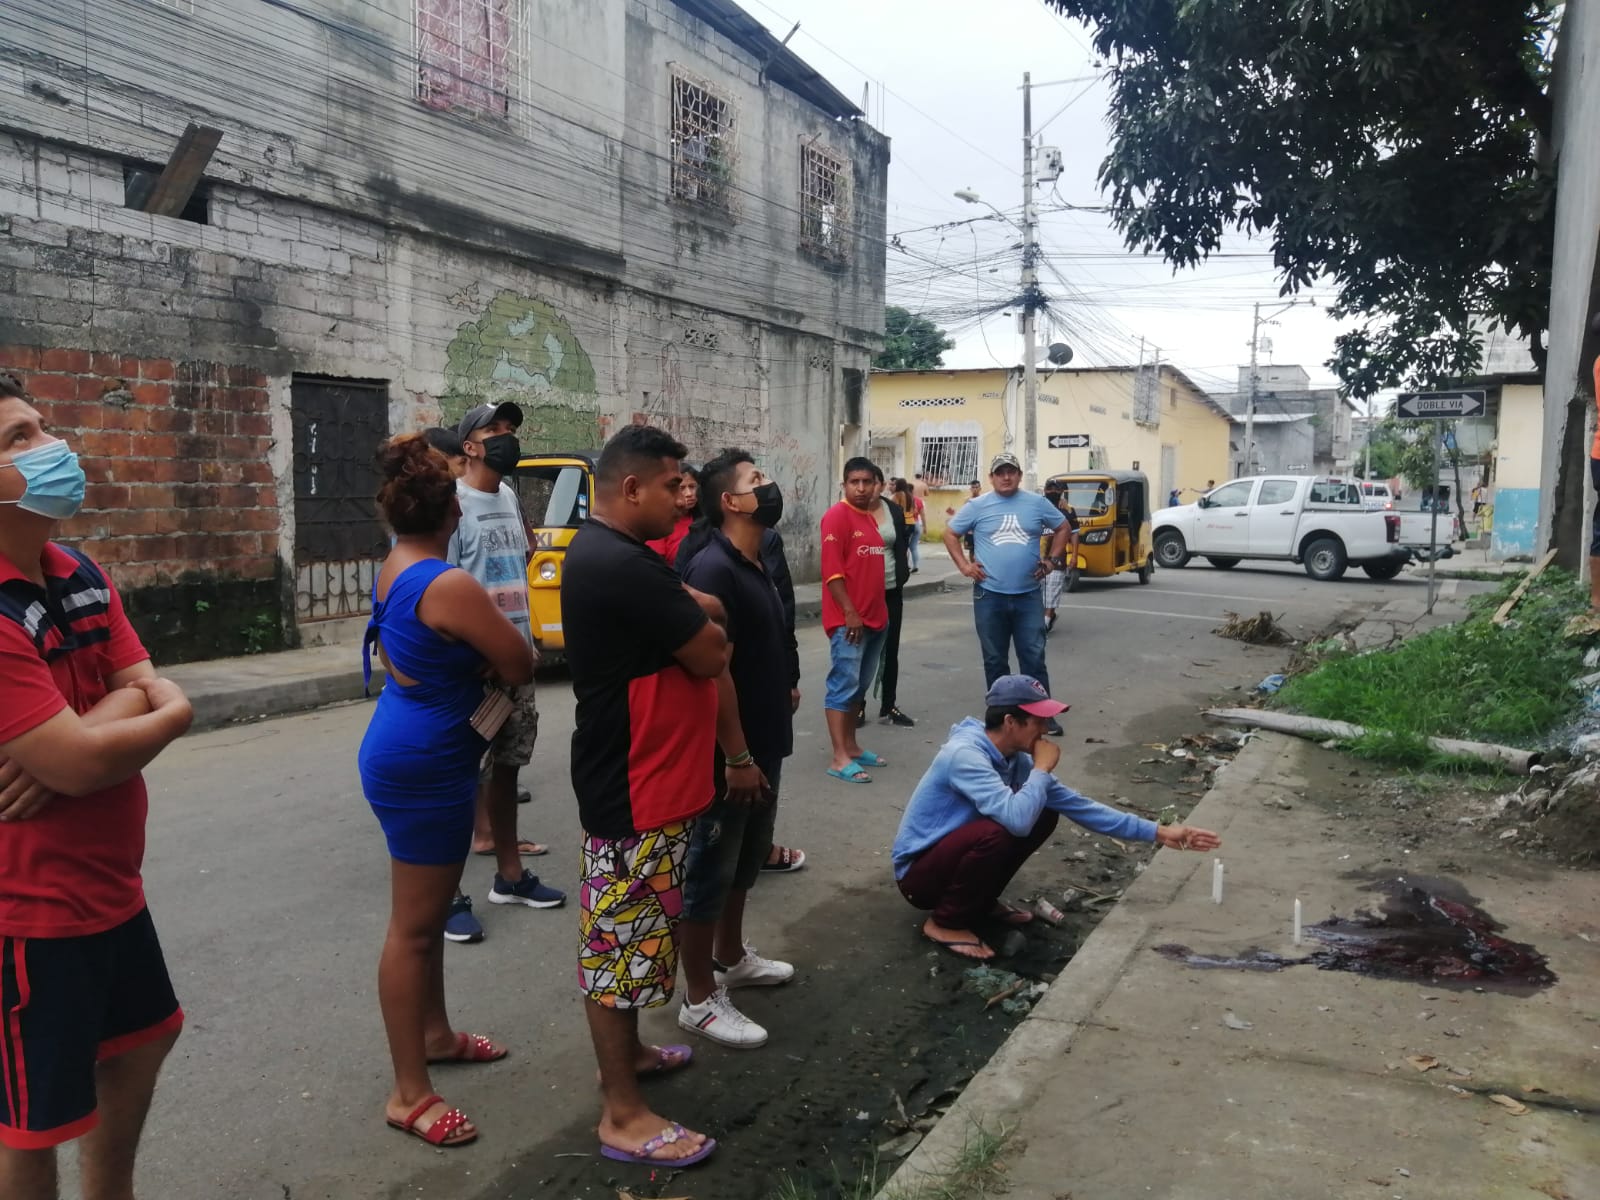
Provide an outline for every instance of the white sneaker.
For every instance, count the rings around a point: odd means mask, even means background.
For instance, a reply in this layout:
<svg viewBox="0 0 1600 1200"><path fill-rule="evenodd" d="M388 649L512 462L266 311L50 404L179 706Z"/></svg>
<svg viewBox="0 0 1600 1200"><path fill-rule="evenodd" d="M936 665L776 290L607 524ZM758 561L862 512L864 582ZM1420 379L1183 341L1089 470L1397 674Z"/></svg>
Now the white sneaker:
<svg viewBox="0 0 1600 1200"><path fill-rule="evenodd" d="M763 957L748 943L744 943L744 956L730 968L716 970L715 977L720 986L728 989L744 986L775 986L791 981L796 971L792 964Z"/></svg>
<svg viewBox="0 0 1600 1200"><path fill-rule="evenodd" d="M686 999L679 1011L677 1020L681 1028L701 1035L724 1045L736 1048L755 1048L765 1044L768 1039L767 1030L742 1014L732 1004L725 988L719 986L706 1000L698 1004L691 1004Z"/></svg>

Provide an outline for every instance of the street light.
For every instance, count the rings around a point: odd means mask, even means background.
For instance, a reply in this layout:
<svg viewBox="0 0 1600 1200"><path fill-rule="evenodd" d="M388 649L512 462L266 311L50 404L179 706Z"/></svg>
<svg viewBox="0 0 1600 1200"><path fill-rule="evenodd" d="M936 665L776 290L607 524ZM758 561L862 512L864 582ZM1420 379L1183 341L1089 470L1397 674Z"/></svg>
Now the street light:
<svg viewBox="0 0 1600 1200"><path fill-rule="evenodd" d="M1023 254L1020 298L1023 306L1022 329L1025 344L1023 370L1024 402L1024 486L1032 490L1037 488L1036 470L1037 414L1038 394L1036 312L1038 305L1036 254L1036 227L1032 201L1032 156L1027 152L1024 175L1024 199L1023 218L1020 224L971 189L960 189L953 193L957 199L989 208L997 218L1019 228L1023 236ZM1031 145L1031 134L1025 131L1025 146Z"/></svg>

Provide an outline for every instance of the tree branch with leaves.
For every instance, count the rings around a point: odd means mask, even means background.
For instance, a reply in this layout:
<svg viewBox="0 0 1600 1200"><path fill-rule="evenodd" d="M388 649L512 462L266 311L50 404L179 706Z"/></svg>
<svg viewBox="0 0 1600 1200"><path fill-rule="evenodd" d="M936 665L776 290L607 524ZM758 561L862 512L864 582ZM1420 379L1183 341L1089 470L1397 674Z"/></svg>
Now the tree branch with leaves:
<svg viewBox="0 0 1600 1200"><path fill-rule="evenodd" d="M1284 296L1332 282L1334 318L1362 318L1362 325L1338 337L1332 367L1349 395L1360 399L1390 387L1426 387L1476 373L1482 357L1480 318L1525 338L1542 369L1554 233L1554 170L1544 149L1550 133L1549 45L1558 5L1551 0L1164 0L1043 0L1052 7L1091 24L1110 77L1113 144L1099 171L1115 222L1132 250L1159 254L1176 267L1194 267L1219 250L1228 234L1268 235Z"/></svg>

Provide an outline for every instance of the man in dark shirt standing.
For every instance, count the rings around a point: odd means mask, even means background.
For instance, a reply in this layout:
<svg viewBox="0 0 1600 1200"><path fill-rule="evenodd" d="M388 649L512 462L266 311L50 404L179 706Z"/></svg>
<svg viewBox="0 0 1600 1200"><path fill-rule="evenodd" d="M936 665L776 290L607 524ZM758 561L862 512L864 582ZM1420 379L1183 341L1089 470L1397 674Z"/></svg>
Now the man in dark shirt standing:
<svg viewBox="0 0 1600 1200"><path fill-rule="evenodd" d="M663 559L644 544L672 531L685 448L667 433L649 426L629 426L610 439L596 463L594 510L568 548L561 592L567 655L577 701L570 770L583 828L579 977L601 1077L603 1108L598 1130L602 1155L621 1161L681 1167L706 1158L716 1142L653 1113L641 1094L638 1076L683 1067L692 1055L688 1047L647 1047L638 1040L638 1011L669 1002L675 983L684 868L694 819L712 803L718 684L727 668L726 616L719 601L687 589Z"/></svg>
<svg viewBox="0 0 1600 1200"><path fill-rule="evenodd" d="M709 542L686 569L685 583L720 600L726 611L731 658L728 678L719 682L718 747L715 766L716 796L711 808L695 823L686 869L683 922L680 929L686 995L677 1019L681 1027L728 1046L753 1049L767 1042L767 1030L735 1009L727 993L733 987L785 984L795 975L792 965L762 957L743 941L743 914L748 890L754 885L771 846L782 762L793 750L791 690L788 683L790 643L781 600L761 561L762 534L780 521L784 502L778 485L768 480L745 451L728 449L705 465L702 474L705 513L711 529Z"/></svg>

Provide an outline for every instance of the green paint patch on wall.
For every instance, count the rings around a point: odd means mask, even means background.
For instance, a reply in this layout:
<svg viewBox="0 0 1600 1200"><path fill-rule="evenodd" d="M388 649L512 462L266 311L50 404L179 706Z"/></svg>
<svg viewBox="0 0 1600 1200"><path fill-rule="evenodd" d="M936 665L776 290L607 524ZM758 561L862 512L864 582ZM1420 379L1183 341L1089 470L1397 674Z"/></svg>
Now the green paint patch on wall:
<svg viewBox="0 0 1600 1200"><path fill-rule="evenodd" d="M499 291L478 319L460 325L447 350L446 387L440 399L445 423L455 423L469 408L482 403L516 402L524 410L525 422L519 434L525 450L568 450L597 448L601 439L597 385L593 364L569 323L548 301L509 290Z"/></svg>

